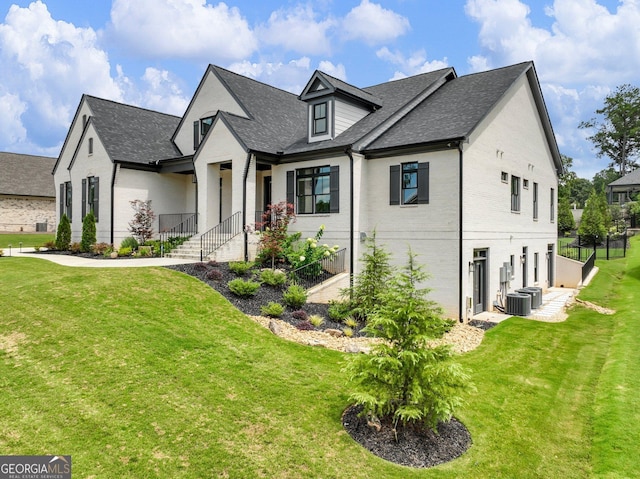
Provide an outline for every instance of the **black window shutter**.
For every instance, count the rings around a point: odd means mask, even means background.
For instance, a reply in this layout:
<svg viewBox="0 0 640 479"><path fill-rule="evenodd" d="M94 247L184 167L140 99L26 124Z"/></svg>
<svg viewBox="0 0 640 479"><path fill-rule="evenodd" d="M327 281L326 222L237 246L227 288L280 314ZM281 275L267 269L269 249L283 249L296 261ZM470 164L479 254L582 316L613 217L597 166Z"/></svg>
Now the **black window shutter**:
<svg viewBox="0 0 640 479"><path fill-rule="evenodd" d="M429 162L425 163L418 163L418 204L429 204Z"/></svg>
<svg viewBox="0 0 640 479"><path fill-rule="evenodd" d="M193 122L193 132L194 150L197 150L200 140L200 134L199 129L200 131L200 125L199 127L200 122L198 120Z"/></svg>
<svg viewBox="0 0 640 479"><path fill-rule="evenodd" d="M82 181L82 221L86 215L87 192L87 182L86 178L83 178Z"/></svg>
<svg viewBox="0 0 640 479"><path fill-rule="evenodd" d="M68 182L66 187L69 189L70 193L70 199L69 204L67 208L67 215L68 217L70 222L72 222L72 216L73 196L73 191L71 182ZM66 196L65 198L65 205L66 203Z"/></svg>
<svg viewBox="0 0 640 479"><path fill-rule="evenodd" d="M287 203L294 205L295 197L295 171L286 171L286 199Z"/></svg>
<svg viewBox="0 0 640 479"><path fill-rule="evenodd" d="M330 171L330 213L339 213L339 166L331 166Z"/></svg>
<svg viewBox="0 0 640 479"><path fill-rule="evenodd" d="M60 201L59 205L60 213L59 215L61 219L64 213L64 208L66 200L65 185L66 184L62 183L60 185Z"/></svg>
<svg viewBox="0 0 640 479"><path fill-rule="evenodd" d="M389 205L400 205L400 165L390 165L390 192Z"/></svg>
<svg viewBox="0 0 640 479"><path fill-rule="evenodd" d="M94 198L93 202L95 221L98 222L99 218L99 178L95 176L94 181Z"/></svg>

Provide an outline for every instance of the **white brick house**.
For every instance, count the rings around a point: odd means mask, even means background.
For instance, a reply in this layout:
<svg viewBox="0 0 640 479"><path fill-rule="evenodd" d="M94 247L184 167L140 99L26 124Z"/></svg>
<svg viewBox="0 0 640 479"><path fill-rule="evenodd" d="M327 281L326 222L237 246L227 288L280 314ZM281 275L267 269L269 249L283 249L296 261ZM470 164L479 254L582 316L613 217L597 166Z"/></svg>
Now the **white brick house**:
<svg viewBox="0 0 640 479"><path fill-rule="evenodd" d="M509 289L538 285L544 288L553 285L557 176L561 168L560 157L532 62L459 77L453 67L361 89L316 71L299 97L215 66L209 66L183 117L179 118L87 96L83 96L54 172L60 211L71 211L74 239L79 238L82 213L99 207L98 241L118 243L128 235L126 225L131 218L130 199L151 199L156 213L196 213L201 234L235 214L241 215L243 224L252 224L267 204L287 200L296 206L297 220L291 228L312 236L324 223L326 242L348 248L350 270L357 273L364 238L375 229L380 243L385 244L398 264L404 263L409 245L431 274L432 298L442 304L451 317L466 319L479 312L491 309L500 284L499 269L505 263L513 264L513 276ZM247 255L246 242L238 241L234 251L238 259Z"/></svg>

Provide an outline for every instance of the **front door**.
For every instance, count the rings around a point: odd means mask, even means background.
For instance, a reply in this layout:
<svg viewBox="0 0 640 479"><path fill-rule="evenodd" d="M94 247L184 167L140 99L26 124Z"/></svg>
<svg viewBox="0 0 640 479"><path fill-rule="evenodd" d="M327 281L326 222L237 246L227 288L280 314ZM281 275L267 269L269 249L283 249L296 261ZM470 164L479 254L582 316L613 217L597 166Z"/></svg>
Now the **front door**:
<svg viewBox="0 0 640 479"><path fill-rule="evenodd" d="M475 315L487 310L487 250L474 250L473 273L473 314Z"/></svg>
<svg viewBox="0 0 640 479"><path fill-rule="evenodd" d="M548 287L553 287L554 285L554 244L548 244L548 248L546 258L547 256L547 275Z"/></svg>

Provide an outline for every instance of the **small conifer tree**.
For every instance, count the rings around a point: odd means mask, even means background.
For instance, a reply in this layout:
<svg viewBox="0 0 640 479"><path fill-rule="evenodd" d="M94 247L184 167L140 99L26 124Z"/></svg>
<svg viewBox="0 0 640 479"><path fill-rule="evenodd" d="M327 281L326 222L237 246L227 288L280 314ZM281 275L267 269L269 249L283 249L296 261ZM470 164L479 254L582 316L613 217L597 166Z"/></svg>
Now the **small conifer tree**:
<svg viewBox="0 0 640 479"><path fill-rule="evenodd" d="M587 201L579 226L578 233L582 238L583 244L596 244L601 241L605 237L607 232L602 215L602 210L599 197L597 193L594 190Z"/></svg>
<svg viewBox="0 0 640 479"><path fill-rule="evenodd" d="M57 230L55 242L55 246L57 250L64 251L68 250L71 242L71 227L69 219L67 215L63 214L60 220Z"/></svg>
<svg viewBox="0 0 640 479"><path fill-rule="evenodd" d="M443 336L454 322L444 318L441 310L434 302L427 299L428 289L418 287L428 277L416 262L414 253L409 251L407 265L386 284L386 290L380 297L380 304L369 318L364 332L386 340L374 346L369 354L352 356L345 369L355 390L350 399L363 408L362 414L375 419L391 417L396 428L409 422L421 423L435 430L439 422L450 420L456 408L462 404L462 394L471 387L469 375L453 360L451 347L447 345L430 346L430 342Z"/></svg>
<svg viewBox="0 0 640 479"><path fill-rule="evenodd" d="M92 250L92 246L96 243L96 225L94 213L90 212L84 217L83 221L81 243L81 252L89 252Z"/></svg>

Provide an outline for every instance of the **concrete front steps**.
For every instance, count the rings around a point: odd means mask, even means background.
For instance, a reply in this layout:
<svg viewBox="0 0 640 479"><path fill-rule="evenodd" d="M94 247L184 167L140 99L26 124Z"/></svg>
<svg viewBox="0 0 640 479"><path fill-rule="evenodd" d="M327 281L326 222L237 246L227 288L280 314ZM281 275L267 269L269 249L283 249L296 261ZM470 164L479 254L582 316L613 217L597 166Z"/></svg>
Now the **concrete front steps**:
<svg viewBox="0 0 640 479"><path fill-rule="evenodd" d="M244 259L243 253L244 239L243 234L239 234L229 240L213 252L203 259L203 261L214 260L218 262L240 261ZM200 235L195 235L180 246L165 255L165 257L191 260L200 261L201 246L200 239ZM252 241L249 242L250 258L255 257L255 243Z"/></svg>

